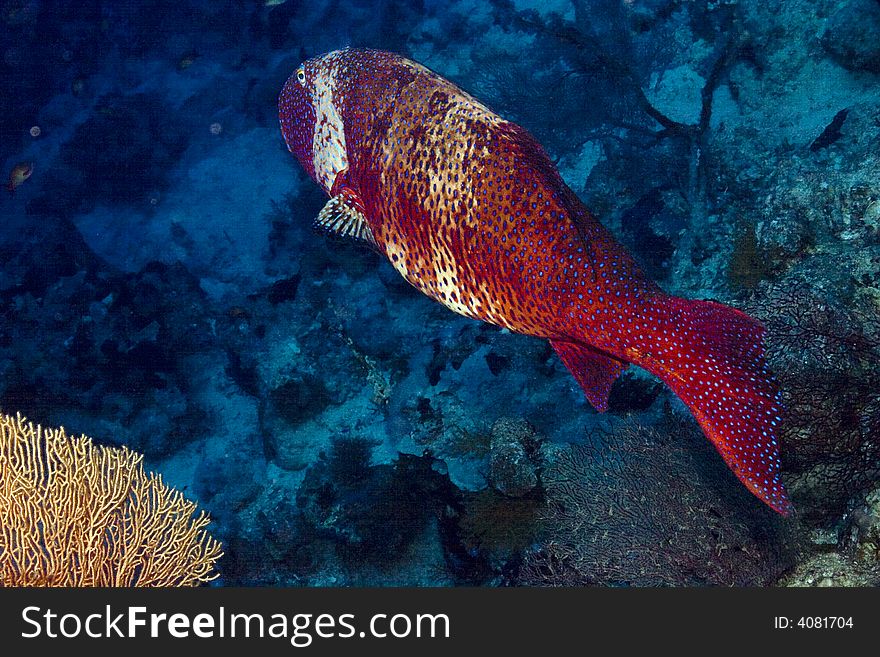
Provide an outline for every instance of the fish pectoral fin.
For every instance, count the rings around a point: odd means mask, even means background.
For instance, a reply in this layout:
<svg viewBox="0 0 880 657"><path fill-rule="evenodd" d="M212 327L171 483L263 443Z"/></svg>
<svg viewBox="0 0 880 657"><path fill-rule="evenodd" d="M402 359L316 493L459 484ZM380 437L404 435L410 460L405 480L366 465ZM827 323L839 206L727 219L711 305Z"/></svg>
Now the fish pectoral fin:
<svg viewBox="0 0 880 657"><path fill-rule="evenodd" d="M363 206L357 194L346 187L328 201L319 213L313 226L319 230L334 235L353 239L364 242L377 249L378 245L366 219Z"/></svg>
<svg viewBox="0 0 880 657"><path fill-rule="evenodd" d="M612 385L619 375L628 367L628 363L616 359L586 345L558 340L550 340L551 345L566 367L573 375L584 392L588 400L597 411L604 412L608 409L608 399Z"/></svg>

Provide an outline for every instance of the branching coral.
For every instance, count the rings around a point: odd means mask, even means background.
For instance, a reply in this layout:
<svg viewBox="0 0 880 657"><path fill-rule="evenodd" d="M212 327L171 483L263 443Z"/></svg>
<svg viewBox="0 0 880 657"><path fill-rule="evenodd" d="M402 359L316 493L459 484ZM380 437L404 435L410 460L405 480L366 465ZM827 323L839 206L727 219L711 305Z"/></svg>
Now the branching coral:
<svg viewBox="0 0 880 657"><path fill-rule="evenodd" d="M220 544L204 531L210 520L203 511L193 518L197 506L176 490L165 485L160 476L143 472L142 456L130 450L95 446L88 437L69 438L63 429L45 429L27 422L20 414L15 418L0 414L0 586L193 586L217 577L212 568L222 553Z"/></svg>
<svg viewBox="0 0 880 657"><path fill-rule="evenodd" d="M759 585L773 581L785 568L785 560L774 519L740 491L707 445L683 424L676 423L666 431L654 431L628 422L607 438L604 445L576 445L562 449L544 466L543 479L548 505L544 511L545 535L540 549L527 556L519 575L519 582L530 585L631 585L635 586L682 585Z"/></svg>
<svg viewBox="0 0 880 657"><path fill-rule="evenodd" d="M880 323L873 311L854 305L848 309L825 290L805 282L791 281L770 287L747 304L747 310L767 324L767 360L779 377L787 410L781 439L783 470L788 475L795 504L807 520L820 523L834 522L850 502L880 482Z"/></svg>

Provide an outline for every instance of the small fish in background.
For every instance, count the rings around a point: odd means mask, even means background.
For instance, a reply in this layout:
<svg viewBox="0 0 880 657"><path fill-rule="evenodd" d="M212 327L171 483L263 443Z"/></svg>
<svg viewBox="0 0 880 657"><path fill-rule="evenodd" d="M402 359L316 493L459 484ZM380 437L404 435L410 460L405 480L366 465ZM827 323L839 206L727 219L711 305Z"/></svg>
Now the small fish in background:
<svg viewBox="0 0 880 657"><path fill-rule="evenodd" d="M29 179L33 173L34 169L34 164L31 162L24 162L16 165L10 173L6 188L9 192L12 196L19 186Z"/></svg>
<svg viewBox="0 0 880 657"><path fill-rule="evenodd" d="M385 51L346 49L308 60L291 75L279 98L280 126L288 148L330 198L315 223L322 230L362 242L384 255L409 283L457 313L548 341L598 412L606 411L612 383L632 362L657 376L687 405L708 438L747 489L781 515L792 510L781 479L778 438L781 409L780 391L765 363L762 324L738 310L715 302L683 299L662 292L565 183L547 153L526 130L496 114L460 88L417 63Z"/></svg>
<svg viewBox="0 0 880 657"><path fill-rule="evenodd" d="M265 0L264 5L266 7L274 7L279 6L284 4L288 1L286 0Z"/></svg>
<svg viewBox="0 0 880 657"><path fill-rule="evenodd" d="M183 71L191 67L194 63L201 55L197 52L192 51L188 53L181 57L177 64L177 71Z"/></svg>
<svg viewBox="0 0 880 657"><path fill-rule="evenodd" d="M75 97L79 97L83 95L86 89L86 82L85 78L81 77L77 77L72 81L70 86L71 92Z"/></svg>

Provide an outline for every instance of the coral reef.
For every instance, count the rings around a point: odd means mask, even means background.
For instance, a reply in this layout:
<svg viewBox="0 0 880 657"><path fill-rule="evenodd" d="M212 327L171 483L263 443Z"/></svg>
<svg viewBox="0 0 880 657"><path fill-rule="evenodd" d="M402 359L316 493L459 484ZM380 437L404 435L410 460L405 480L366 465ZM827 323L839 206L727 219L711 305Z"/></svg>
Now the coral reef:
<svg viewBox="0 0 880 657"><path fill-rule="evenodd" d="M4 179L19 162L35 162L33 175L0 205L0 404L56 426L71 426L143 454L145 465L212 512L212 534L223 542L222 583L240 585L876 584L880 414L880 165L879 6L875 0L696 2L479 0L283 3L159 0L146 13L130 3L0 1L0 159ZM278 131L275 105L280 86L302 59L346 45L396 50L441 73L536 135L570 186L663 287L674 294L730 302L765 323L768 361L784 393L783 472L797 512L782 524L743 495L664 386L635 367L614 382L607 415L597 415L547 344L458 317L418 295L375 253L316 235L309 229L326 198L291 162Z"/></svg>
<svg viewBox="0 0 880 657"><path fill-rule="evenodd" d="M761 297L752 301L749 306L767 325L768 361L779 376L787 409L782 441L784 465L794 500L803 518L819 523L833 523L859 495L864 495L877 480L880 449L877 438L880 427L880 407L877 396L880 370L880 331L874 311L859 304L847 308L831 294L805 281L791 281L766 289Z"/></svg>
<svg viewBox="0 0 880 657"><path fill-rule="evenodd" d="M498 492L510 497L521 497L534 489L538 483L536 467L529 457L529 453L536 454L539 440L530 426L526 422L505 418L501 418L493 425L492 429L489 458L489 481Z"/></svg>
<svg viewBox="0 0 880 657"><path fill-rule="evenodd" d="M506 583L516 583L515 574L522 557L540 540L542 514L544 506L543 496L536 492L513 498L499 493L491 488L466 496L457 524L457 535L462 547L475 563L482 567L483 572L479 573L484 581L489 578Z"/></svg>
<svg viewBox="0 0 880 657"><path fill-rule="evenodd" d="M628 585L632 586L757 585L772 583L792 562L793 556L786 550L781 523L768 521L755 502L724 483L730 474L719 468L714 456L694 432L677 422L663 430L651 430L629 422L597 443L555 448L541 472L548 504L541 517L546 530L540 548L528 555L519 573L518 582L531 585Z"/></svg>
<svg viewBox="0 0 880 657"><path fill-rule="evenodd" d="M880 581L880 572L854 564L839 553L834 552L820 554L799 564L797 568L779 583L784 586L795 587L854 587L877 586Z"/></svg>
<svg viewBox="0 0 880 657"><path fill-rule="evenodd" d="M880 8L877 3L870 0L848 0L833 11L820 37L822 44L843 66L855 70L865 70L880 74L880 49L876 37L877 32L880 28Z"/></svg>
<svg viewBox="0 0 880 657"><path fill-rule="evenodd" d="M401 454L392 464L368 465L373 445L361 438L345 438L335 442L329 454L322 454L305 474L294 501L285 499L278 490L270 491L251 527L236 532L229 545L230 556L223 574L227 582L256 581L266 584L306 585L380 585L409 583L430 584L440 577L444 583L454 583L452 575L444 575L447 548L453 551L455 538L448 514L460 504L441 463L429 456L421 457ZM261 557L254 560L255 550L260 550Z"/></svg>
<svg viewBox="0 0 880 657"><path fill-rule="evenodd" d="M728 267L728 277L730 286L735 290L753 289L768 276L766 256L760 250L754 224L746 224L741 227L733 245L733 249Z"/></svg>
<svg viewBox="0 0 880 657"><path fill-rule="evenodd" d="M189 132L183 115L176 113L156 94L140 94L129 96L112 94L98 100L89 119L79 125L70 139L61 148L58 168L47 173L49 191L32 202L29 209L32 213L66 216L78 211L88 211L99 201L112 204L121 203L146 202L150 193L158 193L166 187L173 166L186 148ZM114 144L108 149L105 144Z"/></svg>
<svg viewBox="0 0 880 657"><path fill-rule="evenodd" d="M7 323L0 349L6 356L3 382L4 402L57 423L72 412L98 416L99 421L84 419L81 424L90 432L126 437L127 446L148 454L164 454L169 444L182 442L203 414L189 395L192 383L188 366L191 355L202 352L212 344L203 291L184 266L151 263L138 273L122 275L107 268L78 240L66 240L66 235L77 234L69 227L44 240L43 244L58 243L60 256L71 252L76 259L59 258L55 266L52 259L27 260L25 251L10 261L8 299L2 313L8 317L22 314L50 318L52 331L35 331L25 322ZM50 374L52 361L70 365Z"/></svg>
<svg viewBox="0 0 880 657"><path fill-rule="evenodd" d="M16 418L0 414L0 586L53 586L57 587L132 586L142 587L193 586L215 579L214 564L222 556L220 544L204 530L210 520L203 510L196 516L197 506L163 483L161 476L144 473L141 456L130 450L96 446L86 437L70 438L63 429L45 429L28 422L19 414Z"/></svg>
<svg viewBox="0 0 880 657"><path fill-rule="evenodd" d="M341 466L337 461L350 451L337 448L326 467L338 477L331 478L324 474L320 462L307 473L297 499L305 523L337 544L342 560L352 562L367 561L392 563L402 557L411 543L444 508L443 500L452 494L449 482L432 468L432 459L403 455L391 465L376 466L353 477L350 465ZM338 474L344 467L348 470L340 480Z"/></svg>

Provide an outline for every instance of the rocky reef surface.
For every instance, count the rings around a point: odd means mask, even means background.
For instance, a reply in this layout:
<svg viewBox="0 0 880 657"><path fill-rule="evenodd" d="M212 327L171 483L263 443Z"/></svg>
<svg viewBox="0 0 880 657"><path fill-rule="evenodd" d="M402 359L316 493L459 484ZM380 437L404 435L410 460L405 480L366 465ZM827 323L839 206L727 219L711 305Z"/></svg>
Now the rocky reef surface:
<svg viewBox="0 0 880 657"><path fill-rule="evenodd" d="M0 158L4 175L20 162L34 162L34 174L0 202L0 409L143 452L148 466L209 511L224 549L219 583L229 585L875 585L880 583L880 89L880 6L875 0L576 1L482 0L280 3L161 1L151 13L125 3L4 0L0 2ZM448 77L537 136L574 190L667 291L687 297L716 299L743 309L766 323L768 359L784 391L783 472L797 511L791 519L778 518L737 483L680 402L658 381L634 367L615 383L606 415L595 413L547 343L465 319L422 297L373 252L316 234L309 227L325 200L286 151L277 127L275 99L284 81L303 58L348 45L398 50Z"/></svg>

